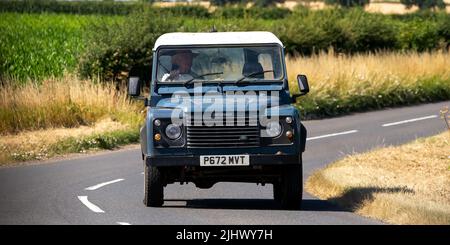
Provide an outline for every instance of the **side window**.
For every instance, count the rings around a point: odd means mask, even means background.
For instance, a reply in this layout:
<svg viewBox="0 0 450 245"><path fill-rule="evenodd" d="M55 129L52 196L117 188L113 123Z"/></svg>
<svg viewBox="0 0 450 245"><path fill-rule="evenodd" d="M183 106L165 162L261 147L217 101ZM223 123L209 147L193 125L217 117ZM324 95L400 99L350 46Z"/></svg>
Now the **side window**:
<svg viewBox="0 0 450 245"><path fill-rule="evenodd" d="M271 55L266 53L263 53L258 56L258 61L262 66L264 71L265 70L275 70L275 69L272 62L272 57ZM264 78L267 79L274 79L274 75L273 72L269 72L264 74Z"/></svg>

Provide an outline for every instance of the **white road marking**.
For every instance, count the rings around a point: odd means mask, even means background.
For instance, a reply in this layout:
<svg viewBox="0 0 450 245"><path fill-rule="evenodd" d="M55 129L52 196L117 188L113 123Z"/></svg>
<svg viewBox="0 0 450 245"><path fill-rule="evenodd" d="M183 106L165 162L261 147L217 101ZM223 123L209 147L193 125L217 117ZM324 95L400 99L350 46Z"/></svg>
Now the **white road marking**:
<svg viewBox="0 0 450 245"><path fill-rule="evenodd" d="M78 196L78 199L86 206L92 211L96 213L104 213L104 211L94 204L88 201L87 196Z"/></svg>
<svg viewBox="0 0 450 245"><path fill-rule="evenodd" d="M115 179L117 180L113 180L108 182L101 183L87 188L84 190L88 190L90 191L98 189L104 186L118 182L125 180L123 179Z"/></svg>
<svg viewBox="0 0 450 245"><path fill-rule="evenodd" d="M429 115L431 116L427 116L416 118L395 122L383 124L382 127L386 127L391 126L402 124L412 122L423 120L430 119L438 117L437 115Z"/></svg>
<svg viewBox="0 0 450 245"><path fill-rule="evenodd" d="M142 176L144 173L145 172L141 172Z"/></svg>
<svg viewBox="0 0 450 245"><path fill-rule="evenodd" d="M117 224L122 225L132 225L130 223L124 222L117 222Z"/></svg>
<svg viewBox="0 0 450 245"><path fill-rule="evenodd" d="M353 133L357 133L359 131L357 130L349 130L351 131L346 131L337 133L329 134L319 136L311 137L306 139L307 141L312 140L323 138L336 136L349 134Z"/></svg>

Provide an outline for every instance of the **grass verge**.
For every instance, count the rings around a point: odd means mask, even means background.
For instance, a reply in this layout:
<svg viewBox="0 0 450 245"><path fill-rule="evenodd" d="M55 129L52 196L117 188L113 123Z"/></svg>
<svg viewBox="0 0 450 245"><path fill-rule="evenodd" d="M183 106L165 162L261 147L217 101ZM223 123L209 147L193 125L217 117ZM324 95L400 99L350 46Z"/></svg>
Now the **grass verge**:
<svg viewBox="0 0 450 245"><path fill-rule="evenodd" d="M45 159L62 154L82 152L94 149L112 149L118 146L138 142L139 138L139 126L143 123L144 113L143 104L129 100L124 92L117 91L112 84L100 84L89 81L82 81L70 76L66 76L62 79L52 79L44 80L42 84L11 85L11 83L0 87L0 165L13 162Z"/></svg>
<svg viewBox="0 0 450 245"><path fill-rule="evenodd" d="M394 147L389 147L362 154L347 157L316 172L307 179L306 190L322 199L326 199L358 214L394 224L450 224L450 132L445 132L432 137L419 139L411 143Z"/></svg>
<svg viewBox="0 0 450 245"><path fill-rule="evenodd" d="M138 142L139 139L138 128L112 120L108 117L90 126L82 126L74 128L55 128L22 132L14 135L5 135L0 138L0 166L17 162L35 160L45 160L60 155L71 153L84 153L88 151L94 151L102 149L113 149L119 146Z"/></svg>
<svg viewBox="0 0 450 245"><path fill-rule="evenodd" d="M0 135L10 134L14 134L28 130L34 130L65 127L69 128L92 125L98 121L108 117L115 121L130 125L138 125L142 119L139 111L143 109L143 104L130 101L127 97L125 91L117 91L113 84L101 84L86 80L80 80L72 76L67 76L61 79L48 79L43 81L40 85L32 83L21 85L14 85L14 82L7 82L5 86L0 86Z"/></svg>

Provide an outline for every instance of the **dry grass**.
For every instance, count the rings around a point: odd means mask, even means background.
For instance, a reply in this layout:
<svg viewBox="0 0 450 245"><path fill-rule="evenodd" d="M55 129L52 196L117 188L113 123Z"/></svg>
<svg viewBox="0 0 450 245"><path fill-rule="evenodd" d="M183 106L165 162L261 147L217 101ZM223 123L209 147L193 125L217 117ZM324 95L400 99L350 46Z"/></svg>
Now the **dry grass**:
<svg viewBox="0 0 450 245"><path fill-rule="evenodd" d="M357 54L352 56L336 54L332 52L306 57L288 58L287 67L289 74L290 88L295 91L297 89L296 74L307 74L310 85L310 93L306 96L299 99L299 108L309 117L331 116L349 112L370 110L393 106L449 99L450 92L450 52L419 53L415 52L402 53L382 52L375 54Z"/></svg>
<svg viewBox="0 0 450 245"><path fill-rule="evenodd" d="M413 8L408 9L402 4L398 2L386 2L382 0L378 2L371 2L365 6L365 10L368 12L387 14L403 14L416 12L419 9L415 6L411 7ZM286 1L283 3L276 3L277 7L287 8L288 9L293 10L299 5L305 6L310 9L317 10L328 8L333 8L327 5L321 0L299 0L297 1ZM217 7L211 5L209 1L200 1L191 3L185 2L155 2L154 5L160 7L171 7L179 5L197 5L202 6L209 9L210 11L214 11ZM450 5L446 5L446 12L450 14ZM450 0L443 0L448 4L450 4ZM247 7L254 5L248 2Z"/></svg>
<svg viewBox="0 0 450 245"><path fill-rule="evenodd" d="M52 144L57 142L59 138L72 137L77 137L89 135L96 133L101 133L109 131L112 131L124 129L128 126L116 121L112 121L110 118L106 118L90 126L82 126L74 128L52 128L39 130L29 131L24 131L14 135L5 135L0 138L0 145L8 145L14 148L29 147L24 144L26 141L27 145L35 145L44 143L47 144Z"/></svg>
<svg viewBox="0 0 450 245"><path fill-rule="evenodd" d="M409 9L406 8L406 6L400 3L383 3L379 2L381 3L374 3L368 4L364 9L368 12L376 13L391 14L399 14L412 13L417 11L419 7L415 6L414 6Z"/></svg>
<svg viewBox="0 0 450 245"><path fill-rule="evenodd" d="M316 172L307 180L306 189L311 193L323 199L328 199L354 211L361 215L378 219L395 224L450 224L450 132L445 132L435 136L418 140L402 146L382 148L371 152L347 157Z"/></svg>
<svg viewBox="0 0 450 245"><path fill-rule="evenodd" d="M123 92L118 92L112 84L98 84L91 81L83 81L71 76L67 76L62 79L50 79L43 81L42 86L31 83L22 86L18 85L3 85L0 89L0 165L20 161L47 159L56 155L77 152L84 152L91 149L111 149L117 146L136 142L138 138L138 127L143 121L143 105L129 100ZM14 82L8 82L5 84L14 84Z"/></svg>
<svg viewBox="0 0 450 245"><path fill-rule="evenodd" d="M385 52L373 54L339 55L332 52L322 53L308 57L288 58L287 63L287 69L289 72L289 80L292 86L296 88L296 74L306 74L309 79L312 92L319 93L327 93L331 90L336 91L341 94L346 93L351 94L364 92L361 90L384 90L388 87L403 86L415 86L419 78L438 76L444 79L450 78L450 52L444 52L423 53L411 52L407 53Z"/></svg>
<svg viewBox="0 0 450 245"><path fill-rule="evenodd" d="M368 12L378 13L387 14L401 14L412 13L417 11L420 9L416 6L414 6L409 9L406 8L406 6L400 3L378 2L377 4L376 2L368 4L364 9ZM446 13L450 13L450 7L448 4L445 9Z"/></svg>
<svg viewBox="0 0 450 245"><path fill-rule="evenodd" d="M138 113L140 108L138 104L130 102L123 92L119 92L110 84L104 85L96 84L91 81L81 81L72 76L67 76L62 79L54 79L44 80L42 85L38 85L30 83L23 86L7 85L0 87L0 135L13 134L26 130L34 130L51 128L89 126L106 117L110 117L114 120L124 123L132 124L136 123L139 119ZM12 82L6 84L15 84Z"/></svg>
<svg viewBox="0 0 450 245"><path fill-rule="evenodd" d="M183 6L201 6L207 8L208 8L212 7L209 1L194 1L192 2L154 2L153 5L159 7L166 7Z"/></svg>
<svg viewBox="0 0 450 245"><path fill-rule="evenodd" d="M279 7L283 7L288 9L293 10L299 5L301 5L314 10L323 9L329 7L323 2L325 1L321 1L317 0L319 1L286 1L283 3L277 3L276 5Z"/></svg>
<svg viewBox="0 0 450 245"><path fill-rule="evenodd" d="M368 12L387 14L403 14L415 12L418 10L418 7L414 6L412 8L408 9L402 4L398 1L391 0L392 2L381 0L379 1L373 1L366 5L364 9ZM316 0L318 1L310 0L300 0L298 1L286 1L281 4L277 4L277 6L287 8L292 10L299 5L302 5L311 9L316 10L332 7L325 5L324 1ZM446 8L447 13L450 13L450 6L448 5ZM450 0L444 0L447 4L450 4Z"/></svg>

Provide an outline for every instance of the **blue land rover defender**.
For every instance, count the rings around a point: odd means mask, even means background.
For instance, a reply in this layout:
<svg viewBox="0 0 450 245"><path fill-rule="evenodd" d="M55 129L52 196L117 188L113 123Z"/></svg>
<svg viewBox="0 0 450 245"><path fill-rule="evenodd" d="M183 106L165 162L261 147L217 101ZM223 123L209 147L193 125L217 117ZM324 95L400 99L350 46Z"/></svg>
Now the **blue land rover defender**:
<svg viewBox="0 0 450 245"><path fill-rule="evenodd" d="M129 77L128 92L131 97L143 99L148 108L145 122L140 132L142 156L145 172L144 205L155 207L163 205L164 187L175 182L183 183L192 182L199 188L209 188L218 182L248 182L266 184L273 184L274 199L287 209L300 209L302 197L302 154L305 150L306 130L301 123L298 110L292 105L298 96L308 93L309 88L306 76L297 75L298 93L291 94L285 64L283 43L271 32L212 32L210 33L167 33L158 38L154 46L150 93L148 97L141 97L142 83L140 77Z"/></svg>

